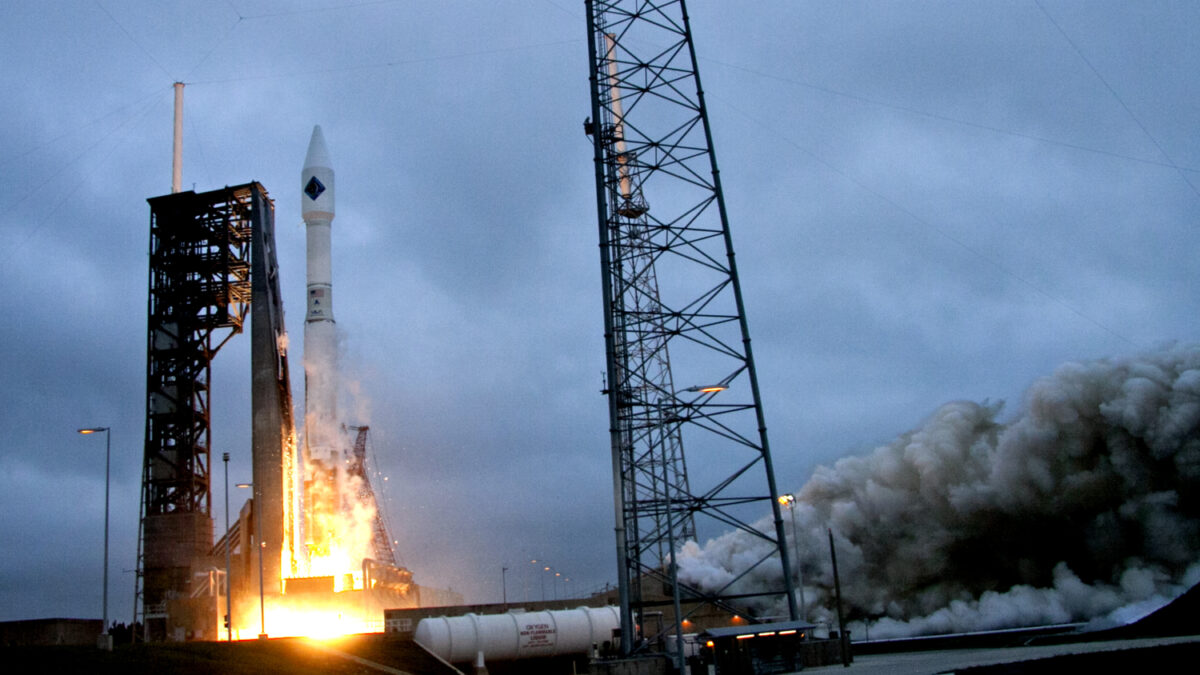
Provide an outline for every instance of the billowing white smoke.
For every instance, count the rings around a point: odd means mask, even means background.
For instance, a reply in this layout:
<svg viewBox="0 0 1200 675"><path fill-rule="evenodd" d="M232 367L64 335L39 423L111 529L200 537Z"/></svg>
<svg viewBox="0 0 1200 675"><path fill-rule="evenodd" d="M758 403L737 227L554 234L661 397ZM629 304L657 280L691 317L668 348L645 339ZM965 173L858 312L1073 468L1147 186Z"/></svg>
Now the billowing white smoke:
<svg viewBox="0 0 1200 675"><path fill-rule="evenodd" d="M827 527L833 530L846 611L853 617L870 620L871 638L1101 619L1128 620L1153 609L1200 578L1200 345L1187 345L1129 359L1067 364L1029 388L1023 414L1006 425L996 421L1001 405L954 402L940 408L918 428L865 456L843 458L830 467L820 467L797 495L796 516L802 571L810 621L834 617ZM709 589L718 588L765 553L759 542L732 532L700 546L690 541L678 555L682 580ZM750 575L733 588L747 588L765 581ZM759 574L780 574L778 567L766 565ZM791 535L790 516L785 514L786 531Z"/></svg>

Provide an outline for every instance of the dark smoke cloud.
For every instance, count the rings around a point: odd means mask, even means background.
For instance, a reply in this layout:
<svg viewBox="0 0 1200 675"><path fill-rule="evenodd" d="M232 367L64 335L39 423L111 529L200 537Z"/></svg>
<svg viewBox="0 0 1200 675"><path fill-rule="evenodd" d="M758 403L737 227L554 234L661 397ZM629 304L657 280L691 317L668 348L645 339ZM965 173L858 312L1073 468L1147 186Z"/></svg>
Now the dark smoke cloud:
<svg viewBox="0 0 1200 675"><path fill-rule="evenodd" d="M1200 347L1187 344L1136 357L1065 365L1029 388L1021 414L1007 424L998 421L1001 404L956 402L942 406L920 426L865 456L848 457L818 469L798 493L796 516L801 565L810 620L830 617L832 576L826 527L833 529L847 610L860 619L871 619L871 637L1009 627L1036 623L1136 618L1200 578ZM704 544L688 543L680 553L680 568L687 581L709 588L718 587L762 554L748 538L731 533ZM738 583L751 586L765 580L751 576Z"/></svg>

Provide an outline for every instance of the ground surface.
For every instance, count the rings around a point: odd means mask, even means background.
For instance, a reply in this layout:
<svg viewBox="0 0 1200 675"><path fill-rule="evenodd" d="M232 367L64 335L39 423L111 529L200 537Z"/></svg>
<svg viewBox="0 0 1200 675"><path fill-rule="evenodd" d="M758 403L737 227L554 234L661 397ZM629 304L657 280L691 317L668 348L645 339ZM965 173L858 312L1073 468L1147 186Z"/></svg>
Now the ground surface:
<svg viewBox="0 0 1200 675"><path fill-rule="evenodd" d="M261 675L282 673L286 675L452 675L456 673L411 643L387 639L380 635L365 635L320 642L297 638L276 639L260 642L120 645L110 654L86 647L0 647L0 672L10 675L73 673L91 673L105 675L144 675L166 673L182 675ZM858 656L847 672L856 675L924 675L953 672L968 675L1039 675L1052 673L1124 670L1132 672L1193 673L1200 658L1200 636L992 649L971 649ZM805 670L806 674L844 672L840 664Z"/></svg>
<svg viewBox="0 0 1200 675"><path fill-rule="evenodd" d="M1046 673L1093 672L1117 671L1164 673L1194 673L1200 650L1200 635L1191 637L1134 639L1101 642L993 649L975 649L879 654L856 657L848 670L839 665L808 669L805 673L830 673L844 670L855 675L930 675L940 673L962 673L966 675L1032 675ZM1096 668L1098 663L1109 668Z"/></svg>
<svg viewBox="0 0 1200 675"><path fill-rule="evenodd" d="M0 671L9 674L95 673L109 675L143 675L169 673L181 675L261 675L282 673L289 675L374 675L381 673L420 675L449 675L455 672L410 643L386 639L378 635L366 635L319 642L300 638L293 638L227 643L195 643L140 645L118 645L111 654L86 647L0 647Z"/></svg>

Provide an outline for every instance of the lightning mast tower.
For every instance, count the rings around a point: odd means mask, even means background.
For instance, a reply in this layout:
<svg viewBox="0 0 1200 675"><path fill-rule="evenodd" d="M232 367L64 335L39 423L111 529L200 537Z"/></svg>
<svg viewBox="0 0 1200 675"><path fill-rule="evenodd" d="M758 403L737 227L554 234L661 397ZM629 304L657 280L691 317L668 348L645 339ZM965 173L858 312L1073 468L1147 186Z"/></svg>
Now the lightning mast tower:
<svg viewBox="0 0 1200 675"><path fill-rule="evenodd" d="M592 118L584 125L593 142L603 288L607 390L612 458L623 654L631 654L637 643L656 642L642 614L654 605L673 604L675 619L671 630L681 642L683 620L706 605L750 617L786 604L791 620L798 617L780 507L728 220L684 0L586 0ZM684 586L678 579L675 555L684 541L721 534L733 527L761 540L760 557L738 576L714 591ZM769 511L774 525L766 532L753 525ZM777 578L776 587L762 588L763 579ZM655 588L665 589L666 599L652 595ZM684 458L685 439L691 470Z"/></svg>

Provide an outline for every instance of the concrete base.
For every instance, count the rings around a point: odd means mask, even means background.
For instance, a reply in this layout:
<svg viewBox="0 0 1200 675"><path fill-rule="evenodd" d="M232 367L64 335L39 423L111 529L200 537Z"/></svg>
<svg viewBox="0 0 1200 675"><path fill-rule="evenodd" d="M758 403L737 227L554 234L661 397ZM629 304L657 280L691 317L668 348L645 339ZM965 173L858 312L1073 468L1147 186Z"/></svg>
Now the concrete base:
<svg viewBox="0 0 1200 675"><path fill-rule="evenodd" d="M96 646L101 650L111 652L113 649L113 636L106 633L97 636Z"/></svg>

